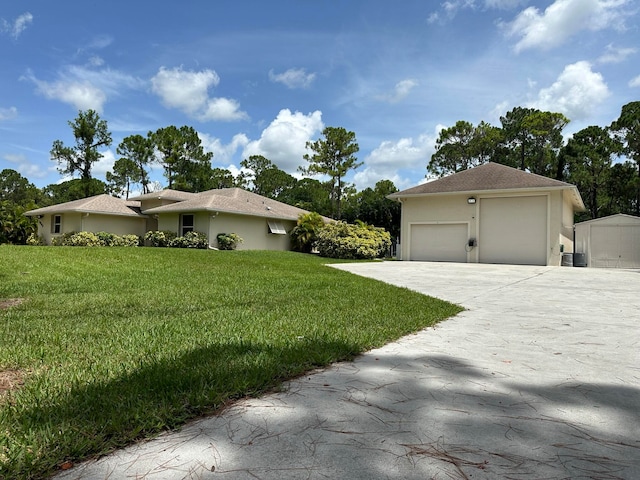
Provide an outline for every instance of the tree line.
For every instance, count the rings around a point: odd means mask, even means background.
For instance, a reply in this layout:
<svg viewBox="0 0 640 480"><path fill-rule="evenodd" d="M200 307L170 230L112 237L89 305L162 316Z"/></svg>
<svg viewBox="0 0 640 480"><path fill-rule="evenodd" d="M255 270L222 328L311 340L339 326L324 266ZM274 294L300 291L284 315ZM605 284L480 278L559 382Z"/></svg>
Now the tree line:
<svg viewBox="0 0 640 480"><path fill-rule="evenodd" d="M266 157L257 154L241 161L242 172L235 177L228 169L212 167L212 152L205 152L197 132L190 126L160 128L145 135L126 136L116 148L118 158L106 176L106 183L92 177L92 167L102 156L98 149L111 146L112 138L106 122L94 110L86 110L69 122L75 141L71 147L55 139L50 153L61 174L80 177L39 189L13 169L0 171L0 243L24 243L28 235L36 230L35 220L22 215L27 210L105 193L127 198L133 189L145 193L159 187L150 180L149 171L154 164L162 166L168 188L192 192L221 188L240 187L264 196L333 218L353 222L357 220L386 229L394 239L400 235L400 204L385 198L398 190L391 180L381 180L374 187L359 191L345 180L347 173L363 164L355 157L359 149L354 133L340 127L325 127L319 140L307 142L306 165L297 169L305 176L299 179L280 169ZM606 127L590 126L576 133L565 143L562 133L569 121L563 114L518 106L500 118L500 128L482 121L476 126L464 120L440 131L435 151L427 165L427 174L440 177L492 161L574 184L578 187L588 211L576 217L576 221L619 213L640 215L640 102L632 102L622 107L620 117ZM323 181L313 177L323 175Z"/></svg>
<svg viewBox="0 0 640 480"><path fill-rule="evenodd" d="M588 211L577 216L576 221L596 218L617 213L640 215L640 102L632 102L623 106L619 118L607 126L589 126L577 132L565 142L562 133L569 121L563 114L530 108L516 107L500 118L501 127L492 126L484 121L475 126L467 121L459 121L453 126L440 131L436 144L436 150L427 167L429 173L440 177L491 161L500 163L576 185Z"/></svg>
<svg viewBox="0 0 640 480"><path fill-rule="evenodd" d="M154 164L162 167L168 188L195 193L212 189L239 187L267 197L333 218L353 222L357 220L384 228L395 236L399 235L400 204L385 197L398 190L390 180L382 180L374 187L357 192L355 187L344 180L347 173L361 165L355 155L359 149L354 133L340 127L326 127L317 141L307 143L308 153L303 157L308 164L297 169L306 177L298 179L279 168L263 155L253 155L241 161L241 174L235 176L227 169L212 167L212 152L205 152L197 132L190 126L170 126L151 131L145 136L137 134L125 137L116 148L118 158L114 163L112 170L106 173L106 182L92 177L92 167L102 156L99 149L111 146L112 138L105 121L93 110L79 111L77 118L69 122L75 141L75 145L66 145L60 140L55 140L50 153L61 174L80 177L39 189L16 171L7 169L0 172L0 243L22 243L35 228L34 220L21 215L27 210L105 193L128 198L132 190L148 193L154 188L159 188L150 179L150 169ZM326 180L322 181L311 177L322 175Z"/></svg>

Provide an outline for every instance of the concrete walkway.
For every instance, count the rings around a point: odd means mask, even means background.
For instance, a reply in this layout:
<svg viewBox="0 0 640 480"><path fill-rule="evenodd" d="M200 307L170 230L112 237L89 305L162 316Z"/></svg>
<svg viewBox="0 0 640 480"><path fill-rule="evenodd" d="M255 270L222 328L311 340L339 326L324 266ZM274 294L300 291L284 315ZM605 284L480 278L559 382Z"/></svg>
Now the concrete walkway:
<svg viewBox="0 0 640 480"><path fill-rule="evenodd" d="M60 480L79 479L388 479L640 479L640 272L562 267L540 267L404 262L381 262L337 265L340 269L402 286L464 305L468 309L454 318L360 357L288 383L282 392L240 402L217 416L197 421L176 432L131 447L97 461L85 463L56 477Z"/></svg>

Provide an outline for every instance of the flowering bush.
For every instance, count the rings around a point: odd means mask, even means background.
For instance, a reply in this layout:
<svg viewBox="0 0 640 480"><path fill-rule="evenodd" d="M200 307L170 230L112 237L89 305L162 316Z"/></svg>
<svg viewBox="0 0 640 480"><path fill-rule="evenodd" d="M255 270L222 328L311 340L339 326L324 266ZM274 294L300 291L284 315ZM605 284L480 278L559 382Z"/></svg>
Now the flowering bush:
<svg viewBox="0 0 640 480"><path fill-rule="evenodd" d="M200 232L190 231L183 236L175 238L169 242L169 247L178 248L189 248L206 249L208 246L208 240L206 235Z"/></svg>
<svg viewBox="0 0 640 480"><path fill-rule="evenodd" d="M242 243L243 239L234 233L227 234L225 233L221 233L216 236L219 250L235 250L238 243Z"/></svg>
<svg viewBox="0 0 640 480"><path fill-rule="evenodd" d="M361 222L354 225L343 222L335 222L326 225L318 232L316 245L321 256L332 258L349 259L372 259L382 257L391 244L390 234L382 228L367 225Z"/></svg>
<svg viewBox="0 0 640 480"><path fill-rule="evenodd" d="M126 235L120 236L106 232L100 232L96 233L83 231L81 232L68 232L60 236L53 238L51 244L55 246L81 246L85 247L104 246L114 246L137 247L140 242L140 238L136 235Z"/></svg>
<svg viewBox="0 0 640 480"><path fill-rule="evenodd" d="M46 244L45 240L43 236L39 236L35 233L31 233L27 238L26 243L27 245L36 246L42 246Z"/></svg>

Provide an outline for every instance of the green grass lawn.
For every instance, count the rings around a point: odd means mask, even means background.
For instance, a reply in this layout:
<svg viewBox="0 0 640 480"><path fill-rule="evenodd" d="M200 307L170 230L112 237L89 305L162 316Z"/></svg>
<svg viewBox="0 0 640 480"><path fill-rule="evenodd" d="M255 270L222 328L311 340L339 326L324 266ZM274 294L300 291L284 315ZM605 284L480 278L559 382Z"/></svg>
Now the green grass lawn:
<svg viewBox="0 0 640 480"><path fill-rule="evenodd" d="M282 381L319 366L347 359L460 312L459 307L409 291L324 266L329 260L291 252L219 251L141 248L28 247L0 246L0 300L21 299L22 304L0 309L0 382L14 386L0 395L0 479L43 478L56 471L64 463L102 454L137 440L182 425L188 419L213 412L237 398L259 394L277 387Z"/></svg>

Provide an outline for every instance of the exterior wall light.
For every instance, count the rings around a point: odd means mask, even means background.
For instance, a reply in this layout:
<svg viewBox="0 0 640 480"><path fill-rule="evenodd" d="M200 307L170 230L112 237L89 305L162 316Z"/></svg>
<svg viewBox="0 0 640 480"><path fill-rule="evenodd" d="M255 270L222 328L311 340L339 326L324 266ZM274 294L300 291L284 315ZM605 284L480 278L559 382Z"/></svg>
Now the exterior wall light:
<svg viewBox="0 0 640 480"><path fill-rule="evenodd" d="M474 197L469 197L467 200L468 204L475 204L476 202L476 198Z"/></svg>

